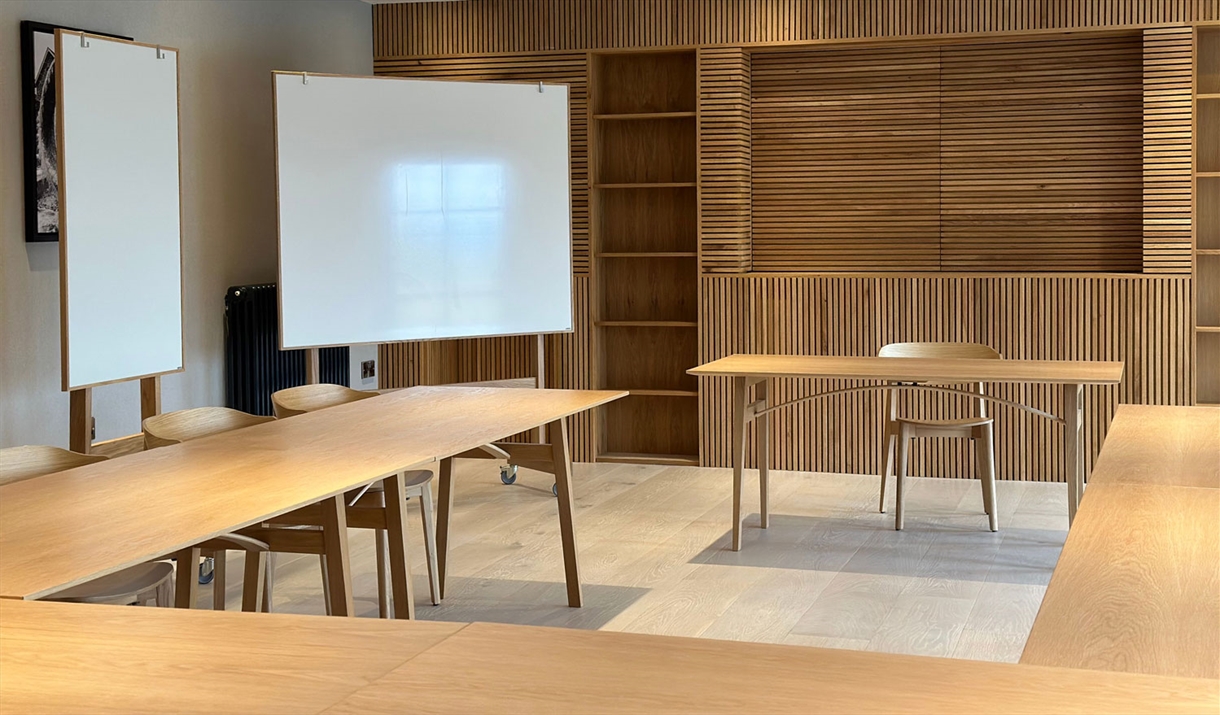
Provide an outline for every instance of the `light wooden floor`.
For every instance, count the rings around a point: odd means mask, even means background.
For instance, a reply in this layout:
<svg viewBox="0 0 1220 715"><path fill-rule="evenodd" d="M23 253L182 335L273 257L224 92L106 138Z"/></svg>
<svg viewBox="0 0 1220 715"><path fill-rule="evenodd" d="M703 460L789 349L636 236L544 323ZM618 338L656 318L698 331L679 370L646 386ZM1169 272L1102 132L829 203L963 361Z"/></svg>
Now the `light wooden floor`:
<svg viewBox="0 0 1220 715"><path fill-rule="evenodd" d="M988 533L977 480L912 479L905 532L894 532L892 515L876 513L878 477L784 472L772 473L772 524L766 532L758 528L756 479L747 480L748 513L743 551L729 552L730 470L584 463L575 467L576 516L586 607L566 608L555 504L548 475L522 470L515 486L501 485L494 462L459 462L447 598L439 608L428 604L418 506L410 506L414 539L411 555L421 619L487 621L797 644L1015 662L1020 654L1067 532L1066 487L1062 484L1001 482L998 491L1000 533ZM297 613L323 613L317 557L279 557L274 610ZM376 617L375 575L371 532L352 531L352 555L357 614ZM233 557L227 604L233 610L240 604L240 556ZM210 590L205 588L200 606L210 607Z"/></svg>

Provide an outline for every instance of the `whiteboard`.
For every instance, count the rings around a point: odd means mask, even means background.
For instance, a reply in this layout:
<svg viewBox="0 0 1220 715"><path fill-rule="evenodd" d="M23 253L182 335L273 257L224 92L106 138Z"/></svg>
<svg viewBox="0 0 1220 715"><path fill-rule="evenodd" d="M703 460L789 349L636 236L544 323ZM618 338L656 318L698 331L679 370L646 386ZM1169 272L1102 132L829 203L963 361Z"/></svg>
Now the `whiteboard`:
<svg viewBox="0 0 1220 715"><path fill-rule="evenodd" d="M181 370L183 365L177 85L177 51L98 37L58 31L56 41L59 121L58 142L60 175L61 335L63 389L67 390Z"/></svg>
<svg viewBox="0 0 1220 715"><path fill-rule="evenodd" d="M292 348L446 338L557 332L572 330L570 179L568 149L568 97L567 86L463 82L275 73L274 78L279 227L279 281L281 348Z"/></svg>

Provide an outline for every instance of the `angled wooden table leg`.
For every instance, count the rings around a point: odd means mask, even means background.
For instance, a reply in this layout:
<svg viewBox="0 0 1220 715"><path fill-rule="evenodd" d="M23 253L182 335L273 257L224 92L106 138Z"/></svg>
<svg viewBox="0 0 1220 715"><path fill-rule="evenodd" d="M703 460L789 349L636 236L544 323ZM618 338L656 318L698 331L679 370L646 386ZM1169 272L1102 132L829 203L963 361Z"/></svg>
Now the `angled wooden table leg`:
<svg viewBox="0 0 1220 715"><path fill-rule="evenodd" d="M742 534L742 515L743 475L745 456L746 420L747 381L745 377L737 376L733 378L733 430L732 453L733 475L733 506L732 551L741 550Z"/></svg>
<svg viewBox="0 0 1220 715"><path fill-rule="evenodd" d="M1063 389L1063 400L1065 435L1064 439L1065 453L1065 478L1068 489L1068 507L1069 525L1073 522L1082 496L1083 484L1083 455L1081 415L1083 385L1078 384L1064 384Z"/></svg>
<svg viewBox="0 0 1220 715"><path fill-rule="evenodd" d="M764 529L769 527L768 491L770 434L769 425L769 415L764 415L755 421L757 457L759 476L760 500L760 526ZM769 381L765 379L757 383L755 396L756 402L764 408L768 405L768 393Z"/></svg>
<svg viewBox="0 0 1220 715"><path fill-rule="evenodd" d="M574 526L574 513L571 477L572 469L569 450L566 422L562 419L549 423L553 466L555 470L555 483L557 488L558 508L569 607L581 607L583 602L580 580L576 538Z"/></svg>
<svg viewBox="0 0 1220 715"><path fill-rule="evenodd" d="M401 619L415 619L415 597L411 575L406 542L407 538L406 492L402 472L383 480L384 488L386 531L390 555L389 566L394 617Z"/></svg>
<svg viewBox="0 0 1220 715"><path fill-rule="evenodd" d="M441 599L445 597L449 523L453 502L452 475L453 463L453 458L441 459L439 466L437 515L436 532L439 588Z"/></svg>
<svg viewBox="0 0 1220 715"><path fill-rule="evenodd" d="M324 556L327 567L326 576L330 593L330 614L337 616L354 616L354 610L347 530L346 507L343 493L321 501L323 534Z"/></svg>
<svg viewBox="0 0 1220 715"><path fill-rule="evenodd" d="M197 547L190 547L176 553L177 565L175 592L175 608L193 608L198 596L198 572L201 549Z"/></svg>

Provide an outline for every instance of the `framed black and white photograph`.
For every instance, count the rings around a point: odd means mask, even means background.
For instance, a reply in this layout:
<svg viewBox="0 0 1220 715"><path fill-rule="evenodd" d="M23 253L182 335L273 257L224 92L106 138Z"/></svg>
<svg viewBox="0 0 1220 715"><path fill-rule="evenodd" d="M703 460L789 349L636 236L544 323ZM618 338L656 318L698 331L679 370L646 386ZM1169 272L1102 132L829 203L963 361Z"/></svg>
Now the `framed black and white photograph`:
<svg viewBox="0 0 1220 715"><path fill-rule="evenodd" d="M23 130L24 140L24 205L27 242L58 241L58 163L56 135L55 44L54 31L58 28L80 32L81 29L31 21L22 21L21 26ZM91 33L115 37L122 37L106 33Z"/></svg>

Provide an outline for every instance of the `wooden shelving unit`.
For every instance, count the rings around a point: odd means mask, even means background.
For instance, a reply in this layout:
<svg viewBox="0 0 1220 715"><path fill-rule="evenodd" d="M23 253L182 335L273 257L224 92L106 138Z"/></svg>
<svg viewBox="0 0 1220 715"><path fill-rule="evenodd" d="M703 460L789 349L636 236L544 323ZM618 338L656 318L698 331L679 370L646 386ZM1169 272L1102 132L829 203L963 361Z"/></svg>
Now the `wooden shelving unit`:
<svg viewBox="0 0 1220 715"><path fill-rule="evenodd" d="M629 390L630 396L600 409L597 436L598 461L698 464L698 382L685 371L697 364L698 268L697 213L697 75L694 51L669 52L619 52L593 55L590 82L590 167L592 227L596 380L602 388Z"/></svg>
<svg viewBox="0 0 1220 715"><path fill-rule="evenodd" d="M1220 404L1220 26L1198 26L1195 31L1196 67L1194 108L1195 166L1194 188L1195 224L1194 275L1195 291L1195 327L1196 402L1200 404Z"/></svg>

